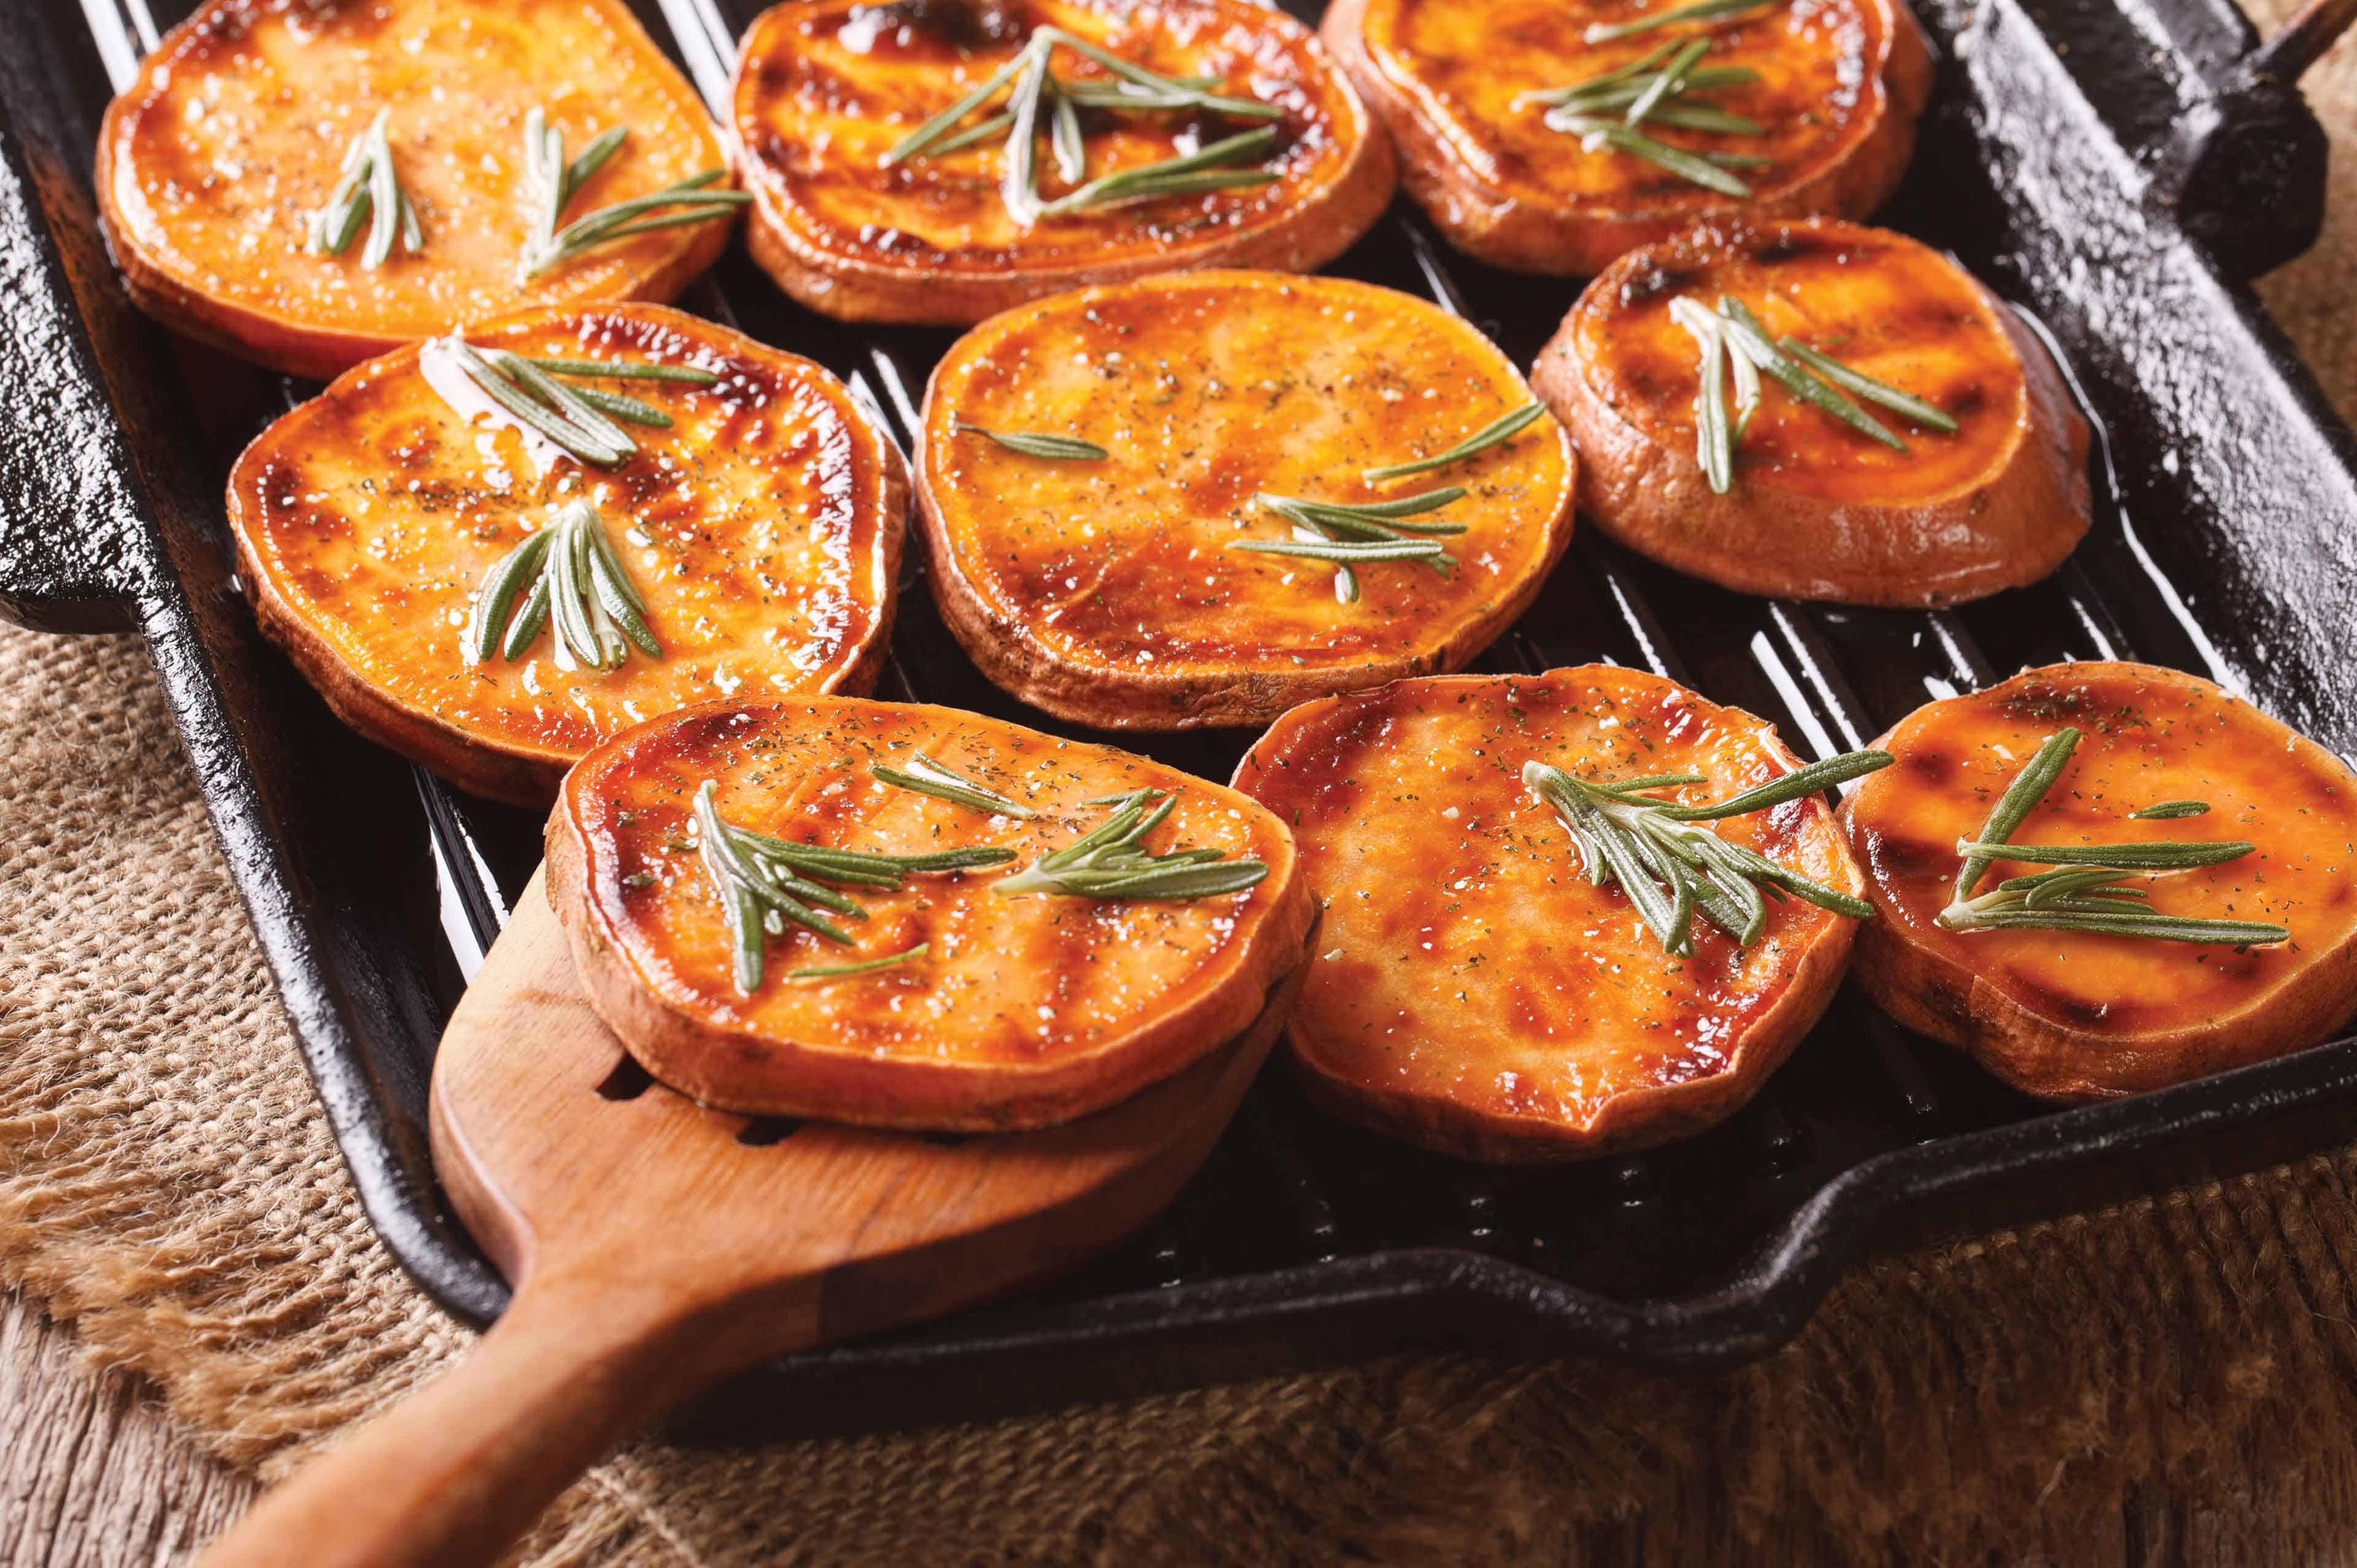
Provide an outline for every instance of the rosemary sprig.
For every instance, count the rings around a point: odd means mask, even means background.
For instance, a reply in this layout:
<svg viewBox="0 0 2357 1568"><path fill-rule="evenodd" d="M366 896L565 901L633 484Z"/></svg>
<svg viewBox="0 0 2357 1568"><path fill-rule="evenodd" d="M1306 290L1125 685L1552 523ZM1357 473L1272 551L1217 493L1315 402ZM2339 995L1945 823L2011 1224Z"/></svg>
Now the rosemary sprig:
<svg viewBox="0 0 2357 1568"><path fill-rule="evenodd" d="M1682 47L1637 94L1624 113L1624 123L1632 127L1641 126L1655 109L1687 87L1689 78L1710 46L1707 38L1695 38Z"/></svg>
<svg viewBox="0 0 2357 1568"><path fill-rule="evenodd" d="M1700 350L1699 377L1695 402L1697 460L1714 494L1725 495L1731 489L1735 435L1728 418L1722 371L1728 359L1723 318L1687 297L1674 298L1669 307L1671 317L1695 338Z"/></svg>
<svg viewBox="0 0 2357 1568"><path fill-rule="evenodd" d="M2287 928L2266 923L2165 915L2149 909L2147 891L2126 885L2135 877L2230 863L2255 851L2251 842L2148 842L2088 845L2027 845L2011 843L2012 834L2057 781L2081 738L2081 731L2067 727L2050 736L2003 792L1977 836L1957 843L1964 861L1951 900L1937 920L1950 929L2035 929L2214 945L2267 945L2290 940ZM1973 891L1990 864L1999 859L2054 867L2047 872L2006 879L1986 895Z"/></svg>
<svg viewBox="0 0 2357 1568"><path fill-rule="evenodd" d="M1446 577L1458 563L1432 536L1464 533L1466 524L1440 522L1412 522L1405 520L1445 507L1468 493L1461 486L1449 486L1380 502L1340 503L1263 492L1255 496L1255 503L1294 525L1289 541L1232 541L1227 547L1250 553L1322 561L1337 564L1335 593L1340 603L1356 603L1360 592L1354 564L1394 560L1422 559Z"/></svg>
<svg viewBox="0 0 2357 1568"><path fill-rule="evenodd" d="M1191 153L1086 180L1086 148L1079 111L1147 112L1193 110L1237 118L1273 121L1283 117L1280 106L1211 91L1215 79L1163 77L1059 27L1036 28L1021 51L971 91L920 125L885 155L887 167L918 156L947 155L1005 131L1001 196L1009 213L1024 228L1046 219L1205 191L1266 183L1280 177L1275 170L1233 167L1273 147L1277 137L1273 126L1226 138ZM1065 84L1051 70L1053 51L1065 48L1105 69L1116 81ZM1044 123L1061 178L1072 188L1050 202L1039 197L1037 142ZM1007 108L963 132L955 129L963 120L1009 89Z"/></svg>
<svg viewBox="0 0 2357 1568"><path fill-rule="evenodd" d="M1591 24L1583 34L1584 42L1592 45L1641 34L1660 27L1690 23L1715 23L1769 7L1781 0L1697 0L1694 3L1617 24Z"/></svg>
<svg viewBox="0 0 2357 1568"><path fill-rule="evenodd" d="M1643 159L1697 186L1742 199L1753 194L1749 185L1704 156L1663 143L1622 123L1557 110L1550 112L1546 122L1553 128L1581 135L1585 150L1592 152L1605 147Z"/></svg>
<svg viewBox="0 0 2357 1568"><path fill-rule="evenodd" d="M1904 453L1908 448L1903 441L1833 385L1783 354L1768 337L1764 327L1746 304L1728 295L1719 295L1718 312L1727 324L1729 340L1736 351L1748 356L1758 369L1784 386L1793 395L1894 450Z"/></svg>
<svg viewBox="0 0 2357 1568"><path fill-rule="evenodd" d="M1258 859L1227 860L1222 852L1203 847L1155 855L1143 849L1144 840L1175 811L1176 799L1163 790L1147 789L1115 799L1114 814L1096 829L1067 847L1039 857L1032 865L995 884L994 890L1002 897L1053 893L1100 899L1189 900L1243 891L1264 880L1268 870Z"/></svg>
<svg viewBox="0 0 2357 1568"><path fill-rule="evenodd" d="M1380 483L1450 466L1502 444L1542 416L1545 409L1534 399L1512 411L1443 452L1428 457L1364 470L1361 478L1367 483Z"/></svg>
<svg viewBox="0 0 2357 1568"><path fill-rule="evenodd" d="M430 342L427 349L456 365L473 385L506 413L579 461L604 467L618 465L639 448L612 418L653 427L670 427L673 423L667 412L638 399L592 387L572 387L554 378L589 376L665 381L697 385L712 385L719 378L695 368L651 363L529 358L498 348L479 349L455 335Z"/></svg>
<svg viewBox="0 0 2357 1568"><path fill-rule="evenodd" d="M1210 144L1196 153L1129 168L1089 181L1062 197L1039 206L1038 215L1046 218L1139 203L1169 196L1270 183L1280 177L1275 171L1265 168L1243 169L1223 166L1242 163L1272 148L1277 140L1275 129L1265 126ZM1021 116L1018 110L1017 131L1021 132Z"/></svg>
<svg viewBox="0 0 2357 1568"><path fill-rule="evenodd" d="M520 281L531 282L597 245L644 232L726 218L753 198L742 190L707 188L726 176L723 168L709 168L645 195L597 209L560 229L563 213L584 185L624 145L629 127L616 126L600 133L570 164L565 160L562 132L549 124L542 108L534 107L526 116L523 183L533 205L534 221L519 260Z"/></svg>
<svg viewBox="0 0 2357 1568"><path fill-rule="evenodd" d="M860 962L833 966L804 966L790 971L788 978L799 982L821 982L866 974L899 965L923 956L930 951L930 942L920 942L900 952Z"/></svg>
<svg viewBox="0 0 2357 1568"><path fill-rule="evenodd" d="M2130 812L2129 816L2135 820L2175 820L2205 814L2212 809L2207 802L2192 800L2175 800L2157 803Z"/></svg>
<svg viewBox="0 0 2357 1568"><path fill-rule="evenodd" d="M1043 433L992 430L960 420L953 425L957 433L981 435L1002 446L1030 456L1058 461L1101 461L1110 457L1107 448L1071 436Z"/></svg>
<svg viewBox="0 0 2357 1568"><path fill-rule="evenodd" d="M389 258L397 237L405 253L417 254L423 248L423 237L415 213L399 180L388 136L389 110L380 110L370 125L353 139L328 199L313 222L308 247L316 252L340 255L352 242L363 220L371 220L369 239L361 255L362 267L374 271Z"/></svg>
<svg viewBox="0 0 2357 1568"><path fill-rule="evenodd" d="M1875 403L1902 414L1919 424L1945 435L1957 433L1957 422L1934 404L1874 379L1788 335L1776 342L1779 349L1830 382Z"/></svg>
<svg viewBox="0 0 2357 1568"><path fill-rule="evenodd" d="M519 659L553 618L559 668L619 669L633 645L650 658L662 658L663 650L645 623L646 605L628 575L597 512L587 501L575 501L493 565L484 577L466 635L466 648L476 663Z"/></svg>
<svg viewBox="0 0 2357 1568"><path fill-rule="evenodd" d="M1003 865L1015 858L1012 851L986 846L914 856L888 855L799 843L729 824L717 814L716 780L701 783L693 806L700 857L720 897L731 935L736 984L747 995L759 989L765 971L766 939L794 924L839 945L852 946L852 938L840 926L817 912L821 908L856 920L866 917L858 905L822 882L894 891L911 875L964 870Z"/></svg>
<svg viewBox="0 0 2357 1568"><path fill-rule="evenodd" d="M1614 782L1589 780L1534 759L1523 764L1523 783L1555 810L1577 846L1592 886L1620 885L1639 915L1671 956L1692 956L1692 924L1697 912L1744 947L1757 940L1766 922L1765 896L1792 896L1855 919L1871 918L1874 907L1860 899L1791 871L1749 847L1732 843L1699 822L1760 811L1808 796L1892 764L1890 753L1868 750L1850 753L1810 765L1723 801L1689 805L1653 798L1641 791L1701 781L1696 774L1666 775Z"/></svg>
<svg viewBox="0 0 2357 1568"><path fill-rule="evenodd" d="M912 768L902 769L878 764L871 768L874 777L886 785L944 800L979 813L1001 815L1020 820L1032 820L1038 813L1010 798L964 779L920 751L911 753Z"/></svg>

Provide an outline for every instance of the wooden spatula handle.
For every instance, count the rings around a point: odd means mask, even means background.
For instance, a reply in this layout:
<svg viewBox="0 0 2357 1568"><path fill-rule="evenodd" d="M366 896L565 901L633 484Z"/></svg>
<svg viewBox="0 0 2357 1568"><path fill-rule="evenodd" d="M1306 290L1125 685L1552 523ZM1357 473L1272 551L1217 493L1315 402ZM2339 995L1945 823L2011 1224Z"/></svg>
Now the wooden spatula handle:
<svg viewBox="0 0 2357 1568"><path fill-rule="evenodd" d="M463 1362L266 1495L244 1520L202 1555L198 1568L471 1568L494 1562L551 1501L622 1436L734 1369L739 1359L724 1325L704 1322L694 1303L665 1298L659 1284L617 1290L608 1280L603 1288L529 1285Z"/></svg>

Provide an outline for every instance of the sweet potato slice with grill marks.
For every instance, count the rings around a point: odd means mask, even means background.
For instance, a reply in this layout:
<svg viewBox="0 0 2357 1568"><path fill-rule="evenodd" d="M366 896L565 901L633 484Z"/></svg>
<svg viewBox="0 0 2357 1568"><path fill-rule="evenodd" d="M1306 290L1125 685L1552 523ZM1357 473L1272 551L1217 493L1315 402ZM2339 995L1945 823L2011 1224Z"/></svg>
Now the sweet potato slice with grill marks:
<svg viewBox="0 0 2357 1568"><path fill-rule="evenodd" d="M1102 726L1160 729L1264 722L1305 698L1465 664L1528 604L1569 540L1574 475L1567 437L1543 415L1501 444L1436 471L1369 483L1365 468L1439 456L1532 398L1505 356L1465 322L1411 296L1352 281L1265 273L1204 272L1076 293L1002 314L963 338L936 369L925 406L918 478L937 603L963 646L997 684L1053 714ZM1351 503L1379 502L1461 487L1462 498L1405 521L1464 529L1438 541L1459 563L1446 574L1416 559L1354 565L1360 599L1339 602L1333 564L1234 548L1291 541L1293 526L1254 499L1265 493ZM1077 437L1103 449L1102 461L1053 460L1010 449L971 429Z"/></svg>
<svg viewBox="0 0 2357 1568"><path fill-rule="evenodd" d="M1880 744L1899 759L1845 800L1842 817L1880 916L1861 933L1856 972L1870 996L1908 1026L1964 1050L2006 1082L2043 1098L2082 1101L2155 1089L2284 1054L2330 1038L2357 1016L2357 777L2342 760L2206 680L2147 665L2090 661L2033 670L1982 692L1933 703L1900 722ZM2288 943L2240 948L2037 929L1953 930L1940 924L1960 869L1957 840L1977 836L1996 800L2049 737L2068 725L2083 735L2065 769L2011 839L2025 845L2247 840L2255 849L2240 859L2136 881L2156 913L2277 924L2292 933ZM2206 802L2202 814L2152 820L2130 813L2174 800ZM1976 893L2045 866L1998 861L1975 885Z"/></svg>
<svg viewBox="0 0 2357 1568"><path fill-rule="evenodd" d="M653 1076L715 1107L881 1126L977 1131L1039 1126L1085 1115L1177 1071L1238 1035L1263 1008L1267 990L1298 963L1317 914L1286 828L1272 812L1224 788L1128 754L950 709L828 698L696 709L644 725L604 745L569 776L548 827L550 893L597 1008ZM717 813L730 827L845 850L910 855L984 844L1017 852L1006 868L909 875L898 890L846 886L865 918L834 917L856 944L846 948L795 926L768 939L762 981L750 994L739 989L726 917L698 848L693 800L709 779ZM1208 849L1267 867L1254 886L1189 901L999 895L1001 876L1079 839L1110 814L1099 799L1147 789L1175 792L1175 809L1146 838L1147 850ZM910 768L918 752L958 776L1019 803L1028 820L985 811L886 784L876 767ZM923 954L856 976L797 980L794 972L891 958L922 943Z"/></svg>
<svg viewBox="0 0 2357 1568"><path fill-rule="evenodd" d="M472 391L436 345L401 349L355 369L263 432L234 466L226 497L244 588L263 623L348 724L479 794L531 805L545 804L565 769L599 741L646 718L714 698L866 689L888 632L909 496L904 463L840 381L815 364L666 306L531 311L469 332L468 343L534 356L698 367L720 378L709 387L641 380L567 380L652 404L674 422L668 429L624 424L639 449L611 469L579 463ZM548 628L516 657L476 660L467 627L490 569L576 500L588 500L640 596L661 658L633 649L616 670L563 666Z"/></svg>
<svg viewBox="0 0 2357 1568"><path fill-rule="evenodd" d="M1588 27L1632 21L1669 7L1613 0L1335 0L1320 33L1395 139L1405 185L1457 247L1492 264L1547 274L1592 276L1630 249L1679 233L1701 219L1826 215L1864 218L1898 186L1932 80L1929 51L1907 5L1895 0L1792 0L1709 25L1678 24L1590 44ZM1584 147L1584 137L1548 127L1548 106L1528 98L1641 63L1658 45L1707 38L1701 70L1749 69L1757 77L1697 94L1702 102L1760 126L1758 135L1645 121L1641 134L1680 151L1766 160L1728 167L1749 197L1711 189L1634 155ZM1627 107L1618 102L1597 110L1597 118L1619 122Z"/></svg>
<svg viewBox="0 0 2357 1568"><path fill-rule="evenodd" d="M1651 1146L1710 1126L1746 1103L1824 1012L1843 972L1856 921L1799 900L1768 900L1767 925L1749 948L1698 920L1690 958L1671 957L1619 886L1594 887L1562 822L1522 781L1523 763L1535 759L1598 779L1693 771L1706 777L1680 798L1725 799L1798 766L1768 724L1648 673L1588 665L1527 678L1433 677L1306 704L1283 717L1241 762L1236 784L1293 824L1308 875L1326 906L1314 958L1287 1033L1310 1094L1340 1114L1446 1153L1495 1162L1538 1163ZM1861 882L1829 809L1816 797L1716 824L1720 834L1835 890L1857 895Z"/></svg>
<svg viewBox="0 0 2357 1568"><path fill-rule="evenodd" d="M1580 510L1607 534L1674 568L1742 591L1865 605L1942 607L2039 580L2059 566L2090 525L2089 431L2046 349L2009 310L1949 260L1906 236L1826 220L1749 228L1708 229L1629 254L1589 285L1536 363L1532 381L1572 432L1582 457ZM1723 294L1748 306L1772 338L1792 338L1860 373L1934 405L1959 426L1944 435L1866 401L1858 404L1906 446L1898 451L1793 395L1766 376L1756 414L1735 446L1731 489L1714 494L1696 452L1700 349L1670 312L1675 299L1714 308Z"/></svg>
<svg viewBox="0 0 2357 1568"><path fill-rule="evenodd" d="M525 306L670 299L719 254L733 224L728 218L608 241L528 282L518 275L531 220L522 152L527 114L540 106L576 156L600 130L627 125L628 141L574 196L566 220L708 170L726 170L721 145L699 99L619 0L214 0L170 32L107 112L98 145L95 187L114 253L135 299L150 314L189 336L285 371L324 379L401 344ZM309 228L337 187L348 150L382 110L400 184L417 216L423 247L364 267L365 231L339 254L313 251Z"/></svg>
<svg viewBox="0 0 2357 1568"><path fill-rule="evenodd" d="M786 291L813 308L845 319L968 325L1017 303L1083 285L1209 264L1311 270L1343 252L1385 209L1396 177L1389 142L1313 35L1281 12L1243 0L1025 0L1024 5L870 5L853 0L814 0L772 6L748 30L735 81L732 130L744 184L759 198L748 235L754 254ZM1024 224L1011 215L1002 194L1004 131L949 152L886 161L906 136L992 78L1041 27L1057 27L1163 77L1214 79L1216 91L1279 107L1274 146L1237 166L1275 170L1274 182L1083 209ZM1051 201L1089 180L1179 156L1264 124L1195 109L1146 112L1090 108L1080 113L1085 181L1068 179L1051 155L1042 116L1037 191ZM1118 81L1105 68L1059 48L1051 62L1060 81L1101 90ZM970 130L1007 108L1004 91L958 124Z"/></svg>

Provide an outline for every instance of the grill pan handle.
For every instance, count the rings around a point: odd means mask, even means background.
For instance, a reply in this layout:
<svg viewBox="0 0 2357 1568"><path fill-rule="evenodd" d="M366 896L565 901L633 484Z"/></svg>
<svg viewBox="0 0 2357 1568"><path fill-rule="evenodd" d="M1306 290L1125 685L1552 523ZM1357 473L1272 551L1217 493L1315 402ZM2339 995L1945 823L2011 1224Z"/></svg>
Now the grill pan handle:
<svg viewBox="0 0 2357 1568"><path fill-rule="evenodd" d="M2276 37L2220 66L2188 72L2178 83L2179 106L2158 146L2150 195L2231 276L2252 279L2294 258L2314 244L2322 229L2330 140L2297 88L2298 80L2357 18L2357 0L2311 0Z"/></svg>

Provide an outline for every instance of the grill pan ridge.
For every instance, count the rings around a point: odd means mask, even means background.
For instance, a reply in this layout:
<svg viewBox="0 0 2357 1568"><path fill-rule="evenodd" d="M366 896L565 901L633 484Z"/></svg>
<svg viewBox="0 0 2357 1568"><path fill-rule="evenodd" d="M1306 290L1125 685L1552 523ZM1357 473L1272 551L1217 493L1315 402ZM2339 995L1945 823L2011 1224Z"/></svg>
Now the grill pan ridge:
<svg viewBox="0 0 2357 1568"><path fill-rule="evenodd" d="M1859 610L1746 597L1679 578L1582 532L1535 606L1474 668L1503 673L1599 659L1655 670L1771 719L1803 755L1860 746L1921 703L2058 658L2136 657L2212 676L2345 755L2356 752L2357 445L2239 281L2311 243L2321 206L2323 136L2288 80L2319 48L2314 31L2262 48L2226 0L1927 0L1918 8L1943 58L1915 166L1882 221L1952 251L2050 338L2097 431L2094 531L2048 582L1945 612ZM2255 1166L2344 1137L2357 1088L2351 1040L2132 1101L2050 1112L1891 1024L1850 991L1754 1103L1712 1133L1644 1155L1555 1170L1498 1170L1426 1154L1327 1119L1273 1066L1194 1183L1144 1235L1049 1292L921 1328L777 1360L724 1385L681 1422L684 1434L731 1439L966 1419L1437 1345L1515 1358L1586 1353L1661 1369L1709 1369L1762 1354L1795 1332L1846 1266L1909 1238L2015 1220ZM242 442L313 388L173 340L130 308L96 235L88 172L99 113L186 0L25 0L0 59L0 257L14 282L0 352L0 613L55 631L135 626L145 637L335 1133L383 1240L441 1304L478 1323L502 1308L507 1289L442 1208L423 1135L426 1077L441 1024L538 858L537 820L468 798L349 734L259 634L236 591L218 496ZM737 248L680 303L841 372L905 446L930 368L952 333L834 324L788 302ZM1510 276L1454 256L1404 202L1332 270L1419 293L1471 317L1524 366L1577 293L1573 282ZM938 620L913 534L890 662L877 693L1043 723L985 682ZM643 0L643 19L716 104L751 4ZM1249 735L1104 737L1223 779Z"/></svg>

